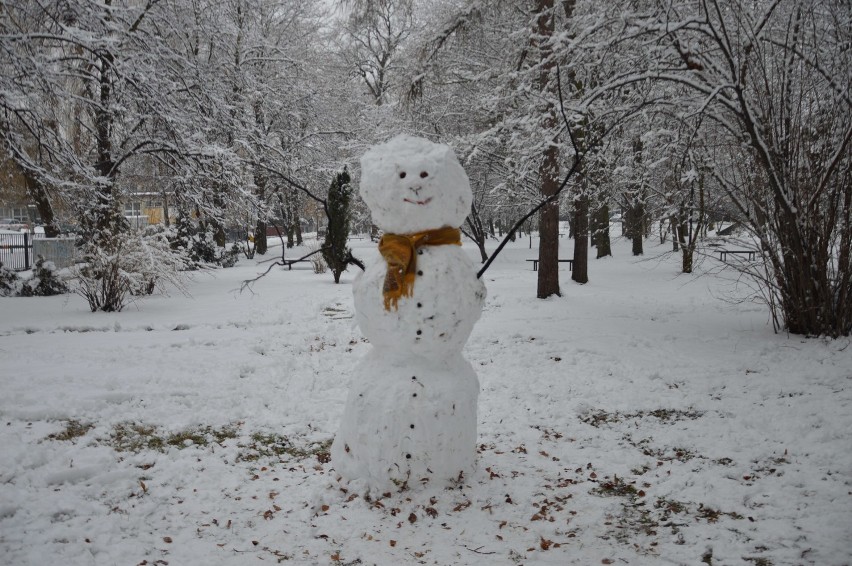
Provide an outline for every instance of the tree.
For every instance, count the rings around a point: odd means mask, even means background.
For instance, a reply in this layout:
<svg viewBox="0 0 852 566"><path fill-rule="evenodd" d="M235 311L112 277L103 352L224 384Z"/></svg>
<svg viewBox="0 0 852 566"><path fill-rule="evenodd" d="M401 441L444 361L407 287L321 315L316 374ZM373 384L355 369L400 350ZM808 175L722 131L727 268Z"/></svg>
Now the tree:
<svg viewBox="0 0 852 566"><path fill-rule="evenodd" d="M709 172L735 206L762 257L762 262L738 267L756 280L776 319L794 334L840 336L852 332L852 105L847 85L852 81L852 61L847 54L852 35L852 17L845 4L812 0L777 1L748 4L703 0L699 3L675 2L647 18L634 20L627 34L645 41L650 36L659 41L652 55L652 65L637 65L612 79L603 89L650 81L678 83L693 96L677 102L686 111L699 111L718 133L716 162Z"/></svg>
<svg viewBox="0 0 852 566"><path fill-rule="evenodd" d="M393 84L392 76L397 69L395 58L401 45L411 32L413 24L413 0L373 0L368 2L357 1L344 3L352 4L344 28L345 32L344 41L341 51L347 66L359 76L377 106L382 106L388 102L388 96Z"/></svg>
<svg viewBox="0 0 852 566"><path fill-rule="evenodd" d="M351 251L347 245L350 227L350 208L352 193L349 171L345 167L343 172L334 177L328 192L327 205L328 226L325 239L322 249L322 254L326 263L331 270L334 277L335 283L339 283L342 272L346 270L351 258Z"/></svg>

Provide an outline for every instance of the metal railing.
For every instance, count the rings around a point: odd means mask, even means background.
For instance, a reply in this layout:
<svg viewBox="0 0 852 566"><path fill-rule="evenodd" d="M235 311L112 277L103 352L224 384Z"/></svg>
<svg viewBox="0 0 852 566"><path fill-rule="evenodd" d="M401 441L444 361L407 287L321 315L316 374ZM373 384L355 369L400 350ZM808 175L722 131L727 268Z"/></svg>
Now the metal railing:
<svg viewBox="0 0 852 566"><path fill-rule="evenodd" d="M0 232L0 261L6 267L15 271L25 271L33 268L36 258L41 256L55 264L57 268L67 267L73 264L76 257L75 238L71 237L57 238L47 238L41 233L32 234L25 232Z"/></svg>

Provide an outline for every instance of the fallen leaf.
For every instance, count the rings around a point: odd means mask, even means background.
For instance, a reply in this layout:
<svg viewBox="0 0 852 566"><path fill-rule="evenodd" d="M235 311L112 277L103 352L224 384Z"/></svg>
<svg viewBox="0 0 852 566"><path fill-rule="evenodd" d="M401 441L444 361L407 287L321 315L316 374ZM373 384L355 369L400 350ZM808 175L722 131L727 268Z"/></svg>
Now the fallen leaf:
<svg viewBox="0 0 852 566"><path fill-rule="evenodd" d="M553 543L551 540L546 539L542 537L540 537L540 545L541 549L546 551L550 548Z"/></svg>
<svg viewBox="0 0 852 566"><path fill-rule="evenodd" d="M391 547L395 547L397 542L396 540L391 540L390 539L389 544Z"/></svg>
<svg viewBox="0 0 852 566"><path fill-rule="evenodd" d="M408 521L413 524L414 523L417 521L417 517L415 513L412 512L408 517Z"/></svg>
<svg viewBox="0 0 852 566"><path fill-rule="evenodd" d="M172 538L167 536L166 536L161 540L166 543L172 543Z"/></svg>

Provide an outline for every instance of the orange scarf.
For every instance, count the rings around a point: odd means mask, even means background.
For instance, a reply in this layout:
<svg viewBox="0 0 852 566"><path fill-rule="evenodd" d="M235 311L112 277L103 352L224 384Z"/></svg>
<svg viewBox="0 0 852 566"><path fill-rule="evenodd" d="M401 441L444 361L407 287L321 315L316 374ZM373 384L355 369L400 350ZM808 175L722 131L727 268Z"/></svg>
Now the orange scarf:
<svg viewBox="0 0 852 566"><path fill-rule="evenodd" d="M431 230L409 234L384 234L379 243L378 250L387 263L387 272L383 287L384 306L386 310L397 309L399 298L412 296L416 270L416 250L425 245L461 245L460 230L456 228L445 227L437 230Z"/></svg>

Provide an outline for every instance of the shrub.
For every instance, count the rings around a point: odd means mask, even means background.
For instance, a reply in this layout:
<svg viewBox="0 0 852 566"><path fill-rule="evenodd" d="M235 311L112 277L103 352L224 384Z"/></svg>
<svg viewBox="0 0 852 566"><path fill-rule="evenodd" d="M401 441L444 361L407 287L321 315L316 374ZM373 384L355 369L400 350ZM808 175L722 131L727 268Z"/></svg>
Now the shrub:
<svg viewBox="0 0 852 566"><path fill-rule="evenodd" d="M352 253L347 246L350 227L350 205L352 192L348 170L344 167L344 171L336 176L329 189L327 201L328 225L322 254L325 262L331 270L334 277L335 283L339 283L340 276L347 267Z"/></svg>
<svg viewBox="0 0 852 566"><path fill-rule="evenodd" d="M100 247L90 243L84 249L85 264L73 269L77 283L75 291L87 300L92 311L119 312L135 296L152 294L158 287L164 293L168 283L184 292L182 272L186 267L186 262L182 253L172 249L166 233L162 231L154 234L120 233L112 238L109 246Z"/></svg>
<svg viewBox="0 0 852 566"><path fill-rule="evenodd" d="M69 288L66 282L61 279L57 274L57 270L55 264L51 261L46 261L45 258L39 255L35 263L33 277L25 281L22 285L20 291L20 295L25 297L34 296L50 296L62 294L69 292Z"/></svg>
<svg viewBox="0 0 852 566"><path fill-rule="evenodd" d="M13 296L17 295L21 284L18 275L13 271L7 268L0 261L0 296Z"/></svg>

